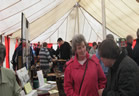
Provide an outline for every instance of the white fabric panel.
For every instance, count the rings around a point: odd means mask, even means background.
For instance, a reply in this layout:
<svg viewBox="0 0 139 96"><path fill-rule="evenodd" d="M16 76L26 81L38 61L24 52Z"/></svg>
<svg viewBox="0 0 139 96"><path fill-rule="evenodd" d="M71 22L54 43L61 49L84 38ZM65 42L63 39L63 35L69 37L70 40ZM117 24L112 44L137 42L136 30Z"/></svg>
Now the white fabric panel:
<svg viewBox="0 0 139 96"><path fill-rule="evenodd" d="M20 37L21 35L21 12L24 12L30 23L30 36L31 40L34 40L31 42L36 42L40 41L42 42L46 41L52 43L57 43L57 38L60 37L64 40L66 41L70 41L72 37L76 34L80 33L84 34L88 42L97 41L102 40L102 27L100 23L102 22L102 17L101 0L8 0L1 0L0 13L0 34L6 33L3 35L7 35L13 33L13 37ZM107 34L113 32L118 35L118 37L126 37L129 34L136 38L136 31L138 27L139 23L139 8L138 3L134 0L105 0L106 2L106 26L111 30L107 30ZM80 1L80 5L81 7L77 10L75 6L74 9L70 14L67 13L73 6L77 1ZM63 14L65 14L66 12L69 16ZM116 35L115 38L117 38L117 37ZM83 10L85 9L86 11ZM79 25L79 30L78 28Z"/></svg>
<svg viewBox="0 0 139 96"><path fill-rule="evenodd" d="M68 21L68 17L67 15L65 22L61 25L63 26L60 26L59 30L58 28L57 37L55 38L55 42L53 43L57 43L57 40L60 36L64 41L65 39L65 35L67 31L67 25Z"/></svg>
<svg viewBox="0 0 139 96"><path fill-rule="evenodd" d="M70 15L69 13L68 20L68 24L66 25L68 25L66 33L66 37L65 40L69 42L75 34L75 32L77 32L76 26L77 26L76 22L76 18L77 14L76 15L77 11L76 6L72 11Z"/></svg>
<svg viewBox="0 0 139 96"><path fill-rule="evenodd" d="M79 31L80 31L79 33L84 35L86 39L87 42L95 42L102 41L103 36L102 31L102 25L99 23L93 18L85 11L81 8L78 8L78 11L76 7L74 7L74 9L70 12L69 12L58 21L57 23L50 27L50 28L37 38L32 41L33 42L39 42L37 41L45 42L43 41L50 43L57 43L57 39L60 37L65 41L69 42L75 34L78 34L78 25L79 27ZM78 14L79 16L79 26L78 23ZM108 29L108 33L114 34L112 33L111 33Z"/></svg>
<svg viewBox="0 0 139 96"><path fill-rule="evenodd" d="M49 39L50 41L48 42L53 42L57 41L56 37L57 37L58 30L56 31L55 31L51 37Z"/></svg>
<svg viewBox="0 0 139 96"><path fill-rule="evenodd" d="M5 39L3 35L2 38L2 44L5 45ZM6 68L6 61L5 63L6 58L3 63L3 67Z"/></svg>
<svg viewBox="0 0 139 96"><path fill-rule="evenodd" d="M79 32L80 34L83 33L84 29L85 21L85 17L82 13L80 9L79 9L78 13L79 11Z"/></svg>
<svg viewBox="0 0 139 96"><path fill-rule="evenodd" d="M15 49L16 39L10 38L10 51L9 55L10 65L10 69L14 69L12 67L12 62L11 64L12 57L14 53Z"/></svg>
<svg viewBox="0 0 139 96"><path fill-rule="evenodd" d="M39 18L35 21L30 24L30 40L32 40L41 34L47 30L45 29L47 29L54 24L66 13L71 9L76 2L73 0L68 1L70 0L64 0L63 2L58 5L52 10L46 14L44 15L40 18ZM18 31L11 36L15 37L20 36L19 31ZM69 3L68 5L66 4Z"/></svg>
<svg viewBox="0 0 139 96"><path fill-rule="evenodd" d="M63 31L64 28L67 28L65 26L66 21L69 14L70 14L71 10L65 14L60 20L57 21L57 23L52 26L47 30L31 42L31 43L40 41L40 42L43 42L46 41L49 42L49 40L47 41L47 39L49 39L51 37L51 35L53 35L55 32L57 33L58 31L61 32L62 35L65 33L65 30ZM61 26L64 26L62 29L60 29ZM56 39L55 42L52 43L56 43L57 41ZM62 31L61 30L62 30ZM57 32L56 31L57 31ZM59 35L60 36L60 35ZM65 35L64 35L65 36ZM57 37L56 37L57 38Z"/></svg>
<svg viewBox="0 0 139 96"><path fill-rule="evenodd" d="M138 14L139 16L139 7L137 2L135 1L137 0L108 0L104 0L106 1L105 5L106 3L106 22L107 28L108 28L115 33L119 35L117 36L124 37L125 37L130 34L135 37L136 37L136 34L135 34L139 24L139 21L136 21L139 19ZM100 22L102 21L101 14L102 13L101 6L101 0L81 0L80 3L80 5L94 17Z"/></svg>
<svg viewBox="0 0 139 96"><path fill-rule="evenodd" d="M18 3L13 6L12 6L9 8L3 11L2 10L0 17L1 15L0 22L1 20L0 24L1 26L0 30L0 34L2 31L2 34L5 29L6 31L6 29L11 27L12 26L13 26L18 23L21 27L20 23L21 21L21 12L25 10L27 8L40 1L41 0L22 0L22 1ZM20 28L19 26L18 29ZM14 30L13 32L15 32ZM8 33L8 30L7 31Z"/></svg>
<svg viewBox="0 0 139 96"><path fill-rule="evenodd" d="M53 9L62 2L65 0L40 0L43 1L37 4L39 5L35 6L32 6L34 7L29 9L31 10L27 10L27 14L30 16L27 16L29 21L30 21L30 23L34 21L39 18ZM33 9L34 13L33 12L32 15L30 15L32 13L29 12L32 12Z"/></svg>
<svg viewBox="0 0 139 96"><path fill-rule="evenodd" d="M0 3L1 3L0 10L1 11L11 6L12 5L13 5L21 1L22 0L1 0Z"/></svg>

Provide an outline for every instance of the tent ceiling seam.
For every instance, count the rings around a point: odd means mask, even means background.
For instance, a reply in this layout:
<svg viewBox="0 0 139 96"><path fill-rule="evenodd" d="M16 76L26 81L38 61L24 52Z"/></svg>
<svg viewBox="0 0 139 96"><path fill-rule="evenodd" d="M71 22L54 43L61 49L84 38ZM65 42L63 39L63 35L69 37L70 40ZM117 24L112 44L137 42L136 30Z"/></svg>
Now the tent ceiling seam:
<svg viewBox="0 0 139 96"><path fill-rule="evenodd" d="M88 41L89 42L92 34L92 30L91 30Z"/></svg>
<svg viewBox="0 0 139 96"><path fill-rule="evenodd" d="M71 11L67 16L66 18L65 16L65 19L60 25L55 31L55 32L51 34L54 34L57 30L58 28L59 30L59 28L65 21L71 13L73 9L72 7ZM47 31L50 27L52 27L51 25L49 28L40 34L40 35ZM37 38L37 37L31 40L32 41ZM51 36L49 36L50 39ZM49 38L46 39L44 40L46 40Z"/></svg>
<svg viewBox="0 0 139 96"><path fill-rule="evenodd" d="M36 19L32 22L30 23L32 23L39 19L43 16L49 13L51 10L47 13L46 13L40 17ZM52 10L56 9L55 8L59 6L60 5L56 5Z"/></svg>
<svg viewBox="0 0 139 96"><path fill-rule="evenodd" d="M45 39L45 41L53 35L61 26L66 20L73 10L75 8L73 8L70 13L69 13L65 19L60 25L49 37Z"/></svg>
<svg viewBox="0 0 139 96"><path fill-rule="evenodd" d="M1 21L2 21L11 17L17 14L22 12L31 7L37 4L39 4L37 3L41 1L41 0L37 2L36 2L33 4L29 6L24 9L13 14L0 20Z"/></svg>
<svg viewBox="0 0 139 96"><path fill-rule="evenodd" d="M66 32L65 41L67 37L68 25L68 19L69 15L67 18L66 28ZM63 21L63 23L64 23L64 22Z"/></svg>
<svg viewBox="0 0 139 96"><path fill-rule="evenodd" d="M114 23L119 26L120 29L122 27L120 26L116 23L114 22L116 21L111 20L108 16L105 17L109 18L109 20L113 21ZM106 7L107 10L105 11L108 11L113 14L113 12ZM119 16L114 15L116 17L120 20L118 21L124 21L122 20L118 17ZM100 10L101 13L101 10L94 4L95 7ZM125 23L123 22L121 23L124 23L126 26L131 27L129 26ZM123 30L126 32L124 28ZM87 1L86 3L88 4ZM132 31L132 28L130 28L131 29ZM90 2L91 2L91 1L90 0ZM92 1L92 3L93 3L93 2ZM91 8L92 10L92 7ZM107 22L106 23L107 25ZM133 29L133 30L134 30L135 29Z"/></svg>
<svg viewBox="0 0 139 96"><path fill-rule="evenodd" d="M109 0L110 3L116 8L122 13L126 15L126 17L130 18L133 22L134 21L134 22L134 24L135 22L138 26L139 24L136 23L137 22L133 20L135 19L133 19L130 17L124 12L120 10L119 8L120 7L118 7ZM128 8L129 8L129 7L128 6Z"/></svg>
<svg viewBox="0 0 139 96"><path fill-rule="evenodd" d="M135 30L130 26L126 23L128 22L125 23L121 18L116 15L115 16L120 20L118 21L123 21L120 23L122 23L132 30L133 31ZM105 8L107 8L109 12L115 14L107 7ZM125 32L126 32L126 31L125 30Z"/></svg>
<svg viewBox="0 0 139 96"><path fill-rule="evenodd" d="M47 5L42 8L28 17L29 18L40 11L46 8L46 6L47 8L49 4L50 6L53 2L57 1L56 0ZM32 23L37 20L39 19L39 17L32 22L30 23ZM57 7L56 5L53 9L49 10L49 12L55 8ZM40 16L40 17L45 15L46 14L48 13L43 13L45 14Z"/></svg>
<svg viewBox="0 0 139 96"><path fill-rule="evenodd" d="M76 10L75 21L74 32L74 36L76 32L75 33L76 29L76 22L77 16L78 12L77 14L77 9L74 10ZM77 8L77 7L76 6L76 8Z"/></svg>
<svg viewBox="0 0 139 96"><path fill-rule="evenodd" d="M84 8L82 6L82 10L83 9L92 17L98 22L101 24L102 27L102 23L95 17L91 14ZM114 34L119 36L119 37L121 36L115 33L110 29L106 26L106 28L112 32ZM91 9L95 12L93 13L97 14L92 8ZM118 27L120 25L118 25L115 23ZM99 15L97 16L101 18ZM124 30L123 28L122 30ZM81 5L80 4L80 6L81 6ZM109 18L109 17L108 16L108 18Z"/></svg>
<svg viewBox="0 0 139 96"><path fill-rule="evenodd" d="M28 18L29 18L40 11L49 6L46 6L42 8L36 12L27 17ZM20 20L19 22L13 25L2 31L2 32L7 33L5 32L4 31L13 27L21 22ZM51 2L49 5L51 5L53 3ZM20 28L18 29L16 30L18 30L22 29ZM56 1L57 0L55 0L55 1ZM36 18L36 20L37 20L37 19ZM35 21L35 20L34 19L34 21ZM16 31L15 30L15 32L16 32Z"/></svg>
<svg viewBox="0 0 139 96"><path fill-rule="evenodd" d="M83 34L85 22L85 18L84 16L84 21L82 31Z"/></svg>
<svg viewBox="0 0 139 96"><path fill-rule="evenodd" d="M121 0L125 5L137 15L139 16L139 14L137 13L130 7L122 0Z"/></svg>
<svg viewBox="0 0 139 96"><path fill-rule="evenodd" d="M23 0L18 0L18 1L10 5L5 8L0 10L0 12L1 12L13 6L22 1Z"/></svg>
<svg viewBox="0 0 139 96"><path fill-rule="evenodd" d="M97 17L95 17L86 10L85 8L81 7L85 12L86 12L93 18L100 24L101 24L102 27L102 23L100 21L95 18ZM119 37L121 37L121 36L113 32L111 29L106 26L107 30L108 30ZM94 9L93 11L95 12ZM81 5L80 4L80 6L81 6ZM91 7L91 9L92 9L92 8Z"/></svg>
<svg viewBox="0 0 139 96"><path fill-rule="evenodd" d="M88 20L80 8L79 8L84 16L87 22L91 28L96 34L98 36L101 38L94 29L93 27L92 29L92 27L88 21ZM101 40L103 40L102 38Z"/></svg>
<svg viewBox="0 0 139 96"><path fill-rule="evenodd" d="M6 29L2 30L1 33L4 34L7 32L5 31L11 28L20 23L21 22L17 22L17 23L11 26Z"/></svg>

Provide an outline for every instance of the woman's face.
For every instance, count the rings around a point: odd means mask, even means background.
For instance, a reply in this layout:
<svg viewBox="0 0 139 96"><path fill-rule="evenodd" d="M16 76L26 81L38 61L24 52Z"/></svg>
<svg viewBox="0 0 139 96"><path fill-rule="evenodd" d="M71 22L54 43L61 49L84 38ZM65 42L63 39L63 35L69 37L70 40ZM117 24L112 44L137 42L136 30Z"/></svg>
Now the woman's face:
<svg viewBox="0 0 139 96"><path fill-rule="evenodd" d="M86 58L86 46L84 42L82 41L80 44L76 45L76 54L77 54L79 59L84 59L85 56Z"/></svg>

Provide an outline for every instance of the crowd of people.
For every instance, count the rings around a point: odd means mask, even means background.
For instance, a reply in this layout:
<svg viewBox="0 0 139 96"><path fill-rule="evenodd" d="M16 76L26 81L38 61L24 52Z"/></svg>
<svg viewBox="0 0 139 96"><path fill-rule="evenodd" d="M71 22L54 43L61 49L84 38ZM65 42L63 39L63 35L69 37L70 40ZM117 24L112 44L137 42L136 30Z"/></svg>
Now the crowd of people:
<svg viewBox="0 0 139 96"><path fill-rule="evenodd" d="M66 95L69 96L139 96L139 28L137 31L137 35L136 44L134 48L132 48L133 38L130 34L126 38L127 45L124 49L118 46L112 34L107 35L105 40L98 44L95 42L92 43L92 47L90 49L83 35L79 34L75 35L72 39L70 44L62 39L63 38L58 38L57 42L58 44L57 51L52 48L48 49L46 41L41 45L39 41L37 45L35 48L30 47L30 53L32 58L31 61L31 66L34 65L39 62L40 66L40 69L44 71L42 72L47 75L50 71L50 62L54 62L57 58L66 60L67 61L65 65L64 76L64 90ZM16 81L15 74L14 72L8 69L2 67L3 65L6 50L4 45L0 43L0 95L5 96L19 96L20 91L21 89L17 83ZM14 52L12 60L13 66L13 68L15 71L19 69L18 61L18 56L22 56L22 42L21 42ZM6 93L5 90L9 90ZM34 61L34 57L36 57L35 59ZM63 66L60 67L63 68Z"/></svg>

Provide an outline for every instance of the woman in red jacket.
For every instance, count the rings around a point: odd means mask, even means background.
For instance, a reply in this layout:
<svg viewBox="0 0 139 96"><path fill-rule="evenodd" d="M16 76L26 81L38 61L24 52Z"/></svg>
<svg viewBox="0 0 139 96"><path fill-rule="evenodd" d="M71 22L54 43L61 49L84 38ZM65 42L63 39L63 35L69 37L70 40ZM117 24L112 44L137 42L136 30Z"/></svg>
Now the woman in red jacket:
<svg viewBox="0 0 139 96"><path fill-rule="evenodd" d="M64 89L67 96L100 96L103 94L101 94L105 86L106 82L106 78L102 69L99 63L99 61L96 55L90 56L89 55L87 52L86 48L87 44L83 35L79 34L77 35L75 35L72 40L72 46L73 50L75 53L75 57L71 58L71 60L66 63L67 66L65 70L64 77Z"/></svg>

